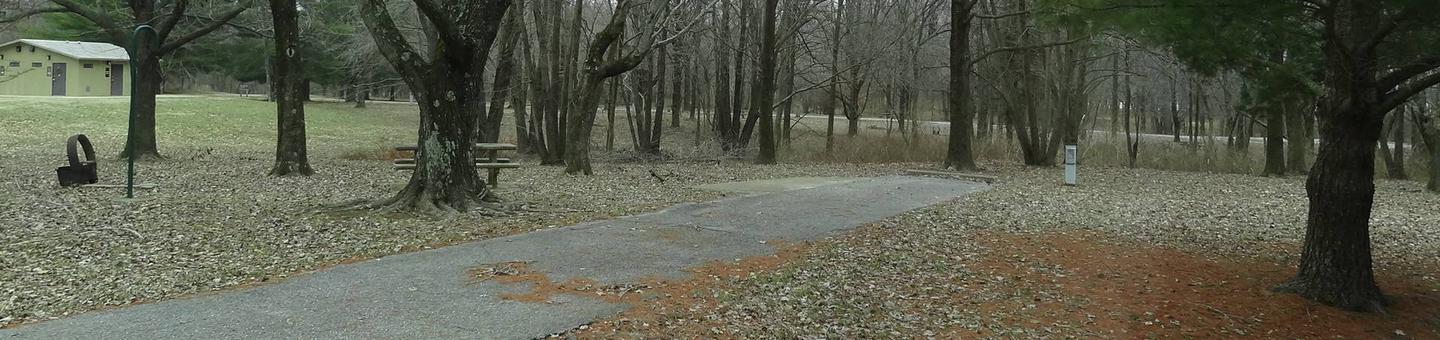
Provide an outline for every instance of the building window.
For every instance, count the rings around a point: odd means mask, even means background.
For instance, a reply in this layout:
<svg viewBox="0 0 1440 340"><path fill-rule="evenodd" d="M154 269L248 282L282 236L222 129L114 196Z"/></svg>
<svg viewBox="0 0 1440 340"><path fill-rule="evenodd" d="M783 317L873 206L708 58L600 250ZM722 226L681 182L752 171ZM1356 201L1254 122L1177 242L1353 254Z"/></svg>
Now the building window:
<svg viewBox="0 0 1440 340"><path fill-rule="evenodd" d="M82 67L88 69L89 69L93 68L93 64L89 63L84 63Z"/></svg>
<svg viewBox="0 0 1440 340"><path fill-rule="evenodd" d="M21 63L17 61L13 61L9 63L9 66L14 67L20 67L21 65Z"/></svg>
<svg viewBox="0 0 1440 340"><path fill-rule="evenodd" d="M17 53L22 52L22 50L23 46L17 45L16 47L16 51Z"/></svg>
<svg viewBox="0 0 1440 340"><path fill-rule="evenodd" d="M39 62L33 62L31 65L31 67L36 67L36 68L44 66L43 65L43 63Z"/></svg>
<svg viewBox="0 0 1440 340"><path fill-rule="evenodd" d="M33 53L35 52L35 46L31 46L30 48L30 52Z"/></svg>
<svg viewBox="0 0 1440 340"><path fill-rule="evenodd" d="M0 54L0 60L4 60L5 59L5 55L4 54Z"/></svg>

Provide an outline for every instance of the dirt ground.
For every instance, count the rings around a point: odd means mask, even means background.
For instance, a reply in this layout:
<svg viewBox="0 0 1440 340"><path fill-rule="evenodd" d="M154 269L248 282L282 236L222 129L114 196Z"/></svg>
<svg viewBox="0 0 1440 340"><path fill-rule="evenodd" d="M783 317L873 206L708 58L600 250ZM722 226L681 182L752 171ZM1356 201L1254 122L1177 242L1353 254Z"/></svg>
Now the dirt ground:
<svg viewBox="0 0 1440 340"><path fill-rule="evenodd" d="M1293 273L1293 269L1276 263L1209 258L1170 248L1146 245L1095 232L1076 232L1029 234L978 232L973 235L978 244L991 250L990 255L977 260L974 267L988 274L968 284L987 285L1009 295L958 295L946 303L971 306L980 314L1004 315L996 321L1036 327L1047 327L1110 338L1354 338L1365 339L1440 338L1440 290L1402 278L1381 274L1378 279L1392 301L1387 316L1347 312L1310 302L1293 295L1271 293L1269 288ZM812 249L805 245L788 245L775 256L753 257L729 263L715 263L695 269L689 281L645 283L657 293L623 298L597 293L596 298L637 304L631 311L578 328L572 335L578 338L737 338L720 330L721 321L693 317L719 304L713 291L727 289L727 279L740 279L778 268ZM1005 335L952 328L935 333L934 338L1001 337ZM567 287L541 280L533 294L555 294L552 288ZM1057 292L1062 295L1042 299L1014 299L1035 292ZM519 301L537 301L530 294L513 297ZM559 293L590 294L590 290L563 290Z"/></svg>
<svg viewBox="0 0 1440 340"><path fill-rule="evenodd" d="M1377 249L1375 262L1377 280L1391 301L1386 315L1347 312L1269 290L1294 274L1303 230L1304 199L1301 178L1270 179L1247 176L1123 170L1091 175L1086 187L1058 189L1049 170L1005 171L1002 183L990 191L910 213L770 257L699 268L690 282L671 283L665 294L646 298L632 310L561 335L588 338L1103 338L1440 339L1440 285L1434 280L1440 263L1428 255L1435 245L1414 236L1433 231L1433 198L1390 182L1382 183L1372 228ZM703 275L720 269L726 275Z"/></svg>

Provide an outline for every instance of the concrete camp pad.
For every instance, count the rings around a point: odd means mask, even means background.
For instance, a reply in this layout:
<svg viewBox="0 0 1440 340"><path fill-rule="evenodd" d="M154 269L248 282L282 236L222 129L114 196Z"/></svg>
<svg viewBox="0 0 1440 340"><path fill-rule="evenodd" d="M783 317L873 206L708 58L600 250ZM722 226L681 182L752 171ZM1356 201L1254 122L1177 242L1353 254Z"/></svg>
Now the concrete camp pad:
<svg viewBox="0 0 1440 340"><path fill-rule="evenodd" d="M713 261L774 254L773 240L793 242L812 240L986 188L982 183L933 178L894 176L843 181L804 189L734 197L708 202L679 205L659 212L538 231L343 265L267 285L94 312L0 331L0 339L267 339L286 338L323 339L393 339L432 338L527 339L567 330L626 309L627 305L572 295L555 295L547 304L500 299L500 294L522 292L531 287L526 283L477 282L467 271L480 266L519 260L556 282L582 277L604 285L638 282L647 278L685 278L685 270Z"/></svg>

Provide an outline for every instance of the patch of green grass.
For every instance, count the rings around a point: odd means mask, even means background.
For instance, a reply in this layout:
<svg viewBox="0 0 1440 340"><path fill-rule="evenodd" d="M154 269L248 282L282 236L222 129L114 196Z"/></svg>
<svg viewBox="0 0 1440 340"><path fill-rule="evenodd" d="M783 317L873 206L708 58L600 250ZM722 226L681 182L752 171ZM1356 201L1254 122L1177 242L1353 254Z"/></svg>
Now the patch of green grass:
<svg viewBox="0 0 1440 340"><path fill-rule="evenodd" d="M276 131L275 103L248 98L217 96L163 96L157 99L156 130L161 155L187 155L187 150L212 148L218 152L235 152L243 145L273 145ZM34 150L46 153L58 153L63 147L64 140L73 134L86 134L95 144L102 157L117 155L122 146L127 130L129 98L110 97L93 98L0 97L0 135L14 136L0 141L0 147L21 148L39 145L56 145L55 150ZM307 140L312 154L324 157L336 157L348 150L400 143L414 138L418 114L415 107L410 105L371 105L366 108L354 108L344 103L313 102L306 105Z"/></svg>

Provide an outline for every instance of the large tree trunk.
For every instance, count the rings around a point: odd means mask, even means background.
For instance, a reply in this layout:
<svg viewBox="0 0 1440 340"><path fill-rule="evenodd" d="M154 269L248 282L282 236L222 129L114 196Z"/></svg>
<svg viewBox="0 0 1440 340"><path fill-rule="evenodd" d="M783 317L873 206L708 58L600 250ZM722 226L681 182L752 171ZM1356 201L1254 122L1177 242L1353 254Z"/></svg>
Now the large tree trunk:
<svg viewBox="0 0 1440 340"><path fill-rule="evenodd" d="M540 39L539 47L540 55L546 60L548 78L544 85L545 89L545 96L541 99L544 103L544 134L548 152L542 155L541 165L559 165L564 163L562 157L565 152L561 111L561 96L560 92L565 90L560 87L564 76L561 57L564 49L560 38L562 11L560 2L550 2L551 13L545 29L549 38Z"/></svg>
<svg viewBox="0 0 1440 340"><path fill-rule="evenodd" d="M585 76L583 86L579 93L580 99L579 106L571 112L572 118L566 128L568 146L565 154L566 162L565 172L570 174L581 173L592 176L593 172L588 154L597 106L602 94L602 86L605 80L632 70L642 62L653 46L640 49L631 54L616 51L617 56L606 62L603 57L610 48L619 48L624 45L620 40L623 36L629 4L627 0L621 0L617 5L617 10L605 27L595 37L585 56L583 76ZM638 138L647 133L637 133L640 127L650 123L643 118L639 121L630 118L634 143L638 146L640 142ZM639 83L653 83L642 73L632 78ZM648 109L642 98L639 111L643 117ZM641 95L648 90L647 86L636 86L636 93ZM657 116L653 124L658 131L662 123ZM636 110L627 110L627 116L631 115Z"/></svg>
<svg viewBox="0 0 1440 340"><path fill-rule="evenodd" d="M666 87L669 76L668 72L669 56L667 47L661 46L654 60L655 70L653 81L654 94L651 100L654 105L653 115L649 116L649 120L643 123L648 124L645 130L647 134L642 142L642 153L654 156L660 156L660 144L664 128L663 121L665 113L666 99Z"/></svg>
<svg viewBox="0 0 1440 340"><path fill-rule="evenodd" d="M774 117L774 91L776 83L777 60L776 35L776 13L778 0L766 0L763 15L762 31L760 55L760 68L754 94L754 106L759 107L759 137L760 149L756 163L761 164L776 164L776 146L773 121Z"/></svg>
<svg viewBox="0 0 1440 340"><path fill-rule="evenodd" d="M670 117L670 127L677 129L681 127L680 122L680 114L683 107L682 103L684 91L684 80L685 73L683 67L686 63L677 63L673 68L671 78L671 83L672 87L670 92L672 105ZM677 45L676 58L685 58L685 51L680 51ZM661 55L666 56L663 52Z"/></svg>
<svg viewBox="0 0 1440 340"><path fill-rule="evenodd" d="M391 198L360 206L388 211L412 211L427 214L446 214L466 211L493 197L476 170L474 148L482 121L477 117L484 112L484 70L489 50L509 4L508 0L481 0L435 8L421 9L422 14L434 23L440 41L429 60L415 52L389 14L384 0L366 0L361 7L361 16L383 55L397 71L416 95L420 112L420 121L417 137L416 165L405 188ZM465 25L457 25L458 18L465 18Z"/></svg>
<svg viewBox="0 0 1440 340"><path fill-rule="evenodd" d="M1373 183L1375 147L1381 126L1366 111L1370 106L1362 104L1341 112L1334 112L1337 108L1332 102L1321 122L1322 139L1318 156L1306 184L1310 204L1305 242L1299 273L1295 278L1281 286L1280 290L1299 294L1313 300L1347 309L1373 311L1382 309L1386 302L1373 278L1368 222L1372 208L1374 189Z"/></svg>
<svg viewBox="0 0 1440 340"><path fill-rule="evenodd" d="M1125 68L1124 85L1124 94L1125 102L1123 115L1124 117L1124 128L1126 139L1125 149L1129 167L1134 169L1137 165L1138 155L1138 148L1140 141L1140 130L1137 122L1134 128L1134 134L1132 138L1132 120L1134 108L1140 104L1133 100L1134 96L1132 82L1130 51L1127 47L1122 53Z"/></svg>
<svg viewBox="0 0 1440 340"><path fill-rule="evenodd" d="M534 36L535 44L530 43L532 35L525 31L529 27L525 22L523 12L516 12L522 28L520 51L523 64L523 71L527 79L526 86L516 97L520 101L516 105L522 109L528 105L529 109L525 124L517 123L517 129L524 127L527 146L518 150L520 153L540 155L543 160L549 153L544 132L544 86L544 72L539 64L540 58L532 46L537 45L541 39L540 35L544 32L538 20L535 23L536 27ZM529 9L531 13L538 14L541 4L536 4ZM522 112L517 108L517 113Z"/></svg>
<svg viewBox="0 0 1440 340"><path fill-rule="evenodd" d="M826 149L827 154L833 151L835 130L835 118L837 106L842 99L839 84L841 82L840 71L840 59L839 54L840 46L842 42L841 35L843 24L842 20L845 0L837 0L832 37L830 54L831 58L830 68L832 80L829 86L828 96L823 109L826 113L827 117L826 144Z"/></svg>
<svg viewBox="0 0 1440 340"><path fill-rule="evenodd" d="M744 82L747 76L744 65L747 64L747 53L750 49L748 38L752 34L750 28L751 9L753 1L742 0L738 14L740 18L738 35L737 36L738 42L735 46L736 51L733 66L734 78L731 111L732 109L731 125L735 133L735 147L743 151L748 144L749 130L753 128L753 121L749 116L754 116L754 111L750 109L750 114L746 116L746 99ZM743 125L741 117L745 117Z"/></svg>
<svg viewBox="0 0 1440 340"><path fill-rule="evenodd" d="M582 173L586 175L594 175L589 156L589 137L592 131L596 108L602 93L602 86L606 78L597 74L587 74L581 92L580 107L572 113L576 114L567 127L568 136L567 141L571 144L567 146L566 161L566 173Z"/></svg>
<svg viewBox="0 0 1440 340"><path fill-rule="evenodd" d="M949 58L950 65L948 106L949 112L950 130L945 162L942 167L960 170L977 170L972 152L971 145L974 128L971 107L972 96L970 81L971 65L969 53L969 43L971 23L971 11L976 2L972 0L951 0L951 30Z"/></svg>
<svg viewBox="0 0 1440 340"><path fill-rule="evenodd" d="M1295 293L1311 300L1350 310L1381 312L1387 303L1373 276L1369 223L1374 195L1374 164L1376 144L1380 137L1386 110L1381 109L1380 89L1377 74L1378 59L1374 47L1364 47L1362 42L1380 31L1381 6L1378 2L1356 1L1333 2L1334 17L1326 19L1325 70L1325 93L1320 110L1321 142L1315 164L1306 183L1307 194L1310 202L1305 240L1297 276L1276 288L1280 291Z"/></svg>
<svg viewBox="0 0 1440 340"><path fill-rule="evenodd" d="M501 29L499 36L500 47L497 54L500 58L495 69L494 80L491 89L491 105L488 110L481 118L482 122L476 124L478 140L483 143L497 143L500 139L500 130L506 101L511 92L512 81L514 77L515 61L514 54L520 33L521 26L518 22L518 17L523 16L523 1L516 1L514 6L506 17L505 24ZM523 125L517 121L517 125Z"/></svg>
<svg viewBox="0 0 1440 340"><path fill-rule="evenodd" d="M718 34L716 46L716 73L714 87L714 124L722 151L730 151L735 145L733 130L737 128L731 124L731 95L729 67L731 60L729 53L730 46L726 46L730 39L729 23L730 19L729 0L722 0L716 24L718 28Z"/></svg>
<svg viewBox="0 0 1440 340"><path fill-rule="evenodd" d="M717 31L716 53L716 81L714 81L714 129L720 141L720 151L728 151L734 147L734 139L731 132L735 129L730 124L730 46L726 46L730 39L730 0L721 0L720 7L720 13L710 13L719 16L716 21Z"/></svg>
<svg viewBox="0 0 1440 340"><path fill-rule="evenodd" d="M162 77L159 65L158 56L148 57L154 50L146 48L143 37L140 44L141 56L141 61L133 81L133 97L132 109L135 116L131 130L131 135L128 139L119 157L126 158L133 154L137 160L159 159L156 135L156 97L160 90Z"/></svg>
<svg viewBox="0 0 1440 340"><path fill-rule="evenodd" d="M864 75L856 68L852 68L849 79L851 85L848 89L848 100L844 101L845 113L847 121L847 137L853 137L858 135L860 119L862 115L861 108L862 92L865 81L860 78Z"/></svg>
<svg viewBox="0 0 1440 340"><path fill-rule="evenodd" d="M274 67L278 88L276 99L277 113L277 137L275 161L269 174L273 176L298 175L308 176L313 172L308 162L306 140L304 105L306 82L304 76L304 65L301 58L299 32L297 20L297 5L295 0L271 0L270 5L275 32L275 59Z"/></svg>
<svg viewBox="0 0 1440 340"><path fill-rule="evenodd" d="M406 187L390 199L378 203L372 206L388 210L413 210L421 213L440 214L468 211L476 202L489 198L490 193L475 168L473 146L477 140L471 125L474 121L474 115L468 112L457 101L441 100L446 92L459 90L452 87L436 84L432 88L418 91L417 100L422 103L432 103L432 105L420 105L421 118L416 155L416 167ZM431 79L443 83L446 79ZM475 95L484 95L476 90Z"/></svg>

